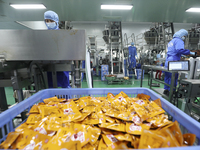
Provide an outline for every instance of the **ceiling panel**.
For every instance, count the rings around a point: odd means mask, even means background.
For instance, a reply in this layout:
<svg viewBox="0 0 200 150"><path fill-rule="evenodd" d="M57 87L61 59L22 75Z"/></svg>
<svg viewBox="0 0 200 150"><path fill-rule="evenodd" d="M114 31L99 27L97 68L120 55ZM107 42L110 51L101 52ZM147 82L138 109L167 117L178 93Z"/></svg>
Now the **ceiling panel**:
<svg viewBox="0 0 200 150"><path fill-rule="evenodd" d="M191 7L200 7L199 0L0 0L0 21L39 21L43 20L43 15L46 10L17 10L9 6L9 3L43 3L47 8L47 10L53 10L59 14L60 20L75 21L106 21L109 19L114 19L118 18L123 22L169 22L192 23L200 23L200 13L186 13L185 10ZM101 4L133 4L133 9L129 11L128 10L124 11L114 10L101 10L100 7Z"/></svg>

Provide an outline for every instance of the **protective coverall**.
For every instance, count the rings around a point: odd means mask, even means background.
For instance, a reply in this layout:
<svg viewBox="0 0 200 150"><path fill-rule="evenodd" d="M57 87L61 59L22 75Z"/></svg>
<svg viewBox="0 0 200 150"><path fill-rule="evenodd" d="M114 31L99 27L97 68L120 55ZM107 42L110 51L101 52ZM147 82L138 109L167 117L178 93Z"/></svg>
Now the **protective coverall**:
<svg viewBox="0 0 200 150"><path fill-rule="evenodd" d="M135 68L136 66L136 61L135 56L137 56L137 51L135 46L130 46L128 47L129 53L129 69Z"/></svg>
<svg viewBox="0 0 200 150"><path fill-rule="evenodd" d="M188 55L190 54L190 50L186 49L184 49L184 42L182 38L183 38L183 37L188 35L188 32L186 30L182 29L180 30L173 35L173 39L168 43L168 47L167 56L165 63L165 66L167 69L168 65L168 61L179 61L181 57L182 53L184 55ZM165 83L170 84L171 84L171 78L172 74L168 72L165 72ZM178 74L179 73L175 74L175 81L174 86L176 87L178 79ZM170 91L170 87L166 85L164 85L164 89Z"/></svg>
<svg viewBox="0 0 200 150"><path fill-rule="evenodd" d="M57 76L57 86L60 87L65 88L70 87L69 74L69 72L68 71L65 71L61 72L56 72ZM59 30L59 26L58 21L59 23L59 18L57 14L55 12L51 11L46 11L44 14L44 19L49 19L55 21L56 25L56 26L52 28L51 29L45 21L45 23L49 31L50 30ZM52 72L51 74L51 72L47 72L48 80L48 82L49 88L53 88Z"/></svg>

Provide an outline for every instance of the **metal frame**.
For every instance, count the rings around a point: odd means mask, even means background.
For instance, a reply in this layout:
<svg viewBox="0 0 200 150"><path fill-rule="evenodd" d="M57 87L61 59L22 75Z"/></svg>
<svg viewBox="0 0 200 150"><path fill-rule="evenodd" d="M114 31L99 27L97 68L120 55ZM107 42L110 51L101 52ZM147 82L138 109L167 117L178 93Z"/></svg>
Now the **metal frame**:
<svg viewBox="0 0 200 150"><path fill-rule="evenodd" d="M177 87L174 87L175 75L175 74L179 72L175 71L169 71L165 68L160 66L147 65L143 65L142 67L142 71L141 78L140 87L142 87L143 77L143 71L145 70L149 70L149 68L151 72L150 77L150 89L151 89L156 92L160 94L161 94L161 96L168 100L172 103L175 103L172 100L173 93L173 89ZM170 83L170 85L164 82L153 78L153 70L159 70L172 73L171 85ZM159 91L153 88L152 87L152 80L153 80L166 85L170 87L169 96L170 97L168 97Z"/></svg>

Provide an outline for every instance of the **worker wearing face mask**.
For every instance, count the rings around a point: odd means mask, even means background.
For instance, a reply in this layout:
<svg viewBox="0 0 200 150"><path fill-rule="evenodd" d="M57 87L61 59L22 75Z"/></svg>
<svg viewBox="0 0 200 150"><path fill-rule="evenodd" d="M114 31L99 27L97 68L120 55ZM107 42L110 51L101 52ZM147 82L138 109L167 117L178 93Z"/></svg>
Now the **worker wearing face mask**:
<svg viewBox="0 0 200 150"><path fill-rule="evenodd" d="M57 14L53 11L46 11L44 14L44 20L46 25L49 31L50 30L59 30L59 18ZM61 72L56 72L57 74L57 86L60 87L65 88L70 87L69 76L69 72L65 71ZM48 77L48 80L49 88L53 88L52 73L50 72L47 73Z"/></svg>
<svg viewBox="0 0 200 150"><path fill-rule="evenodd" d="M186 49L184 49L184 41L187 36L188 36L188 32L184 29L181 29L173 35L173 39L168 43L168 47L167 56L165 63L165 66L167 69L168 65L168 61L179 61L181 57L181 55L195 55L195 53L194 52L190 52L190 50ZM171 84L171 78L172 74L168 72L165 72L165 83L170 84ZM169 95L170 87L166 85L164 85L164 94ZM176 73L175 76L175 81L174 86L176 87L178 79L178 73Z"/></svg>
<svg viewBox="0 0 200 150"><path fill-rule="evenodd" d="M48 30L59 30L59 26L58 21L59 23L59 18L57 14L53 11L49 10L51 11L46 11L44 14L44 18L46 26L47 26Z"/></svg>

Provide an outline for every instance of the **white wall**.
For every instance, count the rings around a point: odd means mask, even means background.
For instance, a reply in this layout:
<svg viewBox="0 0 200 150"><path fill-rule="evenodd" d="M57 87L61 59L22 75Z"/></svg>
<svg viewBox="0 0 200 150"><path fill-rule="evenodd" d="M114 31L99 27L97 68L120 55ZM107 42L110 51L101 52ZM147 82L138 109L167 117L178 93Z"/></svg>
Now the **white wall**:
<svg viewBox="0 0 200 150"><path fill-rule="evenodd" d="M70 24L73 25L73 29L85 29L88 36L96 36L97 44L98 49L105 49L106 47L106 45L102 37L103 37L102 31L105 29L105 25L109 23L107 21L103 22L90 22L82 21L80 22L74 21ZM135 36L136 36L150 29L150 27L154 27L154 23L148 22L144 23L138 22L139 23L134 22L130 23L131 22L126 22L122 23L122 35L124 36L125 32L129 38L133 32ZM21 23L22 25L15 23L15 26L11 27L9 23L10 22L7 22L1 23L0 28L2 29L29 29L26 27L29 27L31 29L38 30L42 29L46 30L47 29L44 23L44 21L22 21ZM191 23L174 23L174 26L175 32L182 28L187 30L191 28L194 25ZM5 27L8 26L9 26L9 28Z"/></svg>

